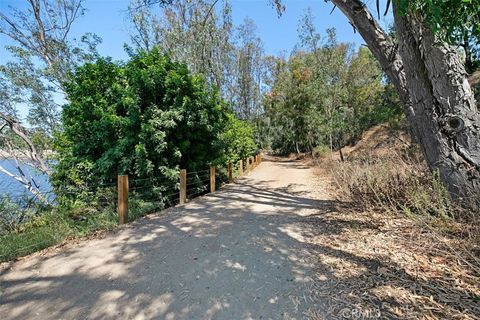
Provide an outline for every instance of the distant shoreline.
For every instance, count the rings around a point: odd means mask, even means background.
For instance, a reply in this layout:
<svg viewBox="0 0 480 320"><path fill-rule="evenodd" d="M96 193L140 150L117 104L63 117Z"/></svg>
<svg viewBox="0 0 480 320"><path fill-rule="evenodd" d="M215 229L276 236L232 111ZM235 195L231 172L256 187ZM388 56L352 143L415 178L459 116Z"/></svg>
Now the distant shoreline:
<svg viewBox="0 0 480 320"><path fill-rule="evenodd" d="M30 158L23 153L17 151L17 152L12 153L6 150L0 149L0 159L4 159L6 160L10 159L14 159L16 158L21 160ZM41 157L45 160L56 153L52 150L43 150L45 151L41 152Z"/></svg>

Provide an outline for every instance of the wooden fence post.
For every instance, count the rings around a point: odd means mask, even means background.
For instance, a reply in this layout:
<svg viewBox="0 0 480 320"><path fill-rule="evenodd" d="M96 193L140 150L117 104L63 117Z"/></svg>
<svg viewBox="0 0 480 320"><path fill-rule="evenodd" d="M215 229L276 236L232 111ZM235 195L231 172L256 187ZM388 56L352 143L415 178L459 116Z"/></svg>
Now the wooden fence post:
<svg viewBox="0 0 480 320"><path fill-rule="evenodd" d="M128 218L128 198L129 188L128 175L118 175L117 179L118 181L118 196L117 211L119 219L119 224L124 224L127 222Z"/></svg>
<svg viewBox="0 0 480 320"><path fill-rule="evenodd" d="M245 160L246 161L245 168L245 175L248 175L250 170L250 166L249 163L250 161L248 156Z"/></svg>
<svg viewBox="0 0 480 320"><path fill-rule="evenodd" d="M184 204L186 201L187 178L187 174L186 169L181 169L180 172L180 197L179 202L180 204Z"/></svg>
<svg viewBox="0 0 480 320"><path fill-rule="evenodd" d="M243 160L239 160L238 165L238 176L241 177L243 176Z"/></svg>
<svg viewBox="0 0 480 320"><path fill-rule="evenodd" d="M215 166L210 166L210 192L214 192L215 190Z"/></svg>
<svg viewBox="0 0 480 320"><path fill-rule="evenodd" d="M250 157L251 165L251 170L252 172L254 168L255 170L255 164L254 157L252 156Z"/></svg>
<svg viewBox="0 0 480 320"><path fill-rule="evenodd" d="M232 183L233 181L233 175L232 164L230 161L228 164L228 175L229 183Z"/></svg>

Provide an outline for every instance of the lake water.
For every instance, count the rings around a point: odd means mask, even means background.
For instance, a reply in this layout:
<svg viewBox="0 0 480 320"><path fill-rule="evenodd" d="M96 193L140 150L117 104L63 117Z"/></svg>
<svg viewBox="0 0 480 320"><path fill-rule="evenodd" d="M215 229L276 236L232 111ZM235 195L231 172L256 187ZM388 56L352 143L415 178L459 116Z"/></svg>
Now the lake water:
<svg viewBox="0 0 480 320"><path fill-rule="evenodd" d="M27 191L23 185L12 178L1 172L0 173L0 198L10 196L16 198L21 198L22 196L26 196L30 197L31 193ZM48 179L48 176L37 171L27 166L23 165L22 164L21 168L27 176L31 175L35 181L42 191L51 191L51 186ZM18 174L15 161L7 159L8 160L2 159L4 160L0 160L0 165L7 170L15 174Z"/></svg>

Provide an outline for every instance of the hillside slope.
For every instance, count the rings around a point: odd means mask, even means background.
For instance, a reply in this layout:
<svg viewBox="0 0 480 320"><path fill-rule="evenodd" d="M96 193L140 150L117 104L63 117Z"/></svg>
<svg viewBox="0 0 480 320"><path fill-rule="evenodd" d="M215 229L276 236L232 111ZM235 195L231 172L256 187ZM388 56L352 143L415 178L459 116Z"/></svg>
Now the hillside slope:
<svg viewBox="0 0 480 320"><path fill-rule="evenodd" d="M322 255L318 275L326 279L320 294L328 295L328 305L334 310L341 310L347 316L359 314L366 318L397 319L480 319L480 234L477 222L473 221L471 212L466 212L447 199L445 190L434 176L428 170L418 147L411 140L405 130L394 129L385 124L374 127L364 133L358 143L343 149L345 162L340 161L338 151L334 157L318 160L318 176L330 182L330 193L336 196L342 205L337 207L338 211L325 214L314 242L329 246L332 254ZM325 275L333 271L341 281L332 281ZM342 231L335 233L323 234L322 229Z"/></svg>
<svg viewBox="0 0 480 320"><path fill-rule="evenodd" d="M373 127L363 133L359 141L354 146L347 146L342 149L342 151L347 158L353 158L367 155L374 156L383 156L391 154L392 150L402 150L411 146L412 141L405 129L393 129L387 124L381 124Z"/></svg>

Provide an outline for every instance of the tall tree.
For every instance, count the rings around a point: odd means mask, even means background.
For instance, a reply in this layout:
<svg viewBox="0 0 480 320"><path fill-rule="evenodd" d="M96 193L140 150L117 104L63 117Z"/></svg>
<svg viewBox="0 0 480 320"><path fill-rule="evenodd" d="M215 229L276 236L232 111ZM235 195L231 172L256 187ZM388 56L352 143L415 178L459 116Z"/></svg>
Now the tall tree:
<svg viewBox="0 0 480 320"><path fill-rule="evenodd" d="M0 33L11 39L12 45L6 47L13 57L11 61L0 67L0 132L3 148L8 148L9 152L5 156L15 159L17 171L13 172L1 167L2 172L24 185L28 190L37 195L40 191L32 177L26 173L25 167L32 167L46 174L49 172L30 133L38 130L42 135L51 136L59 127L59 118L60 104L64 98L64 82L69 79L71 70L77 65L97 56L95 48L101 39L91 34L84 35L78 44L69 37L73 23L84 13L82 0L25 0L25 8L10 7L4 12L0 12ZM16 109L20 104L28 108L27 118L31 128L28 131L22 122Z"/></svg>
<svg viewBox="0 0 480 320"><path fill-rule="evenodd" d="M258 115L261 107L261 98L263 71L263 45L260 38L256 34L257 30L253 21L247 18L238 28L233 26L230 0L196 0L162 1L132 0L130 7L130 12L133 28L132 41L139 48L148 50L156 45L175 60L185 62L193 72L203 74L209 84L218 88L224 98L232 107L240 118L251 120Z"/></svg>
<svg viewBox="0 0 480 320"><path fill-rule="evenodd" d="M139 48L148 50L157 45L175 60L185 62L193 72L203 74L211 85L214 85L224 92L229 82L231 70L227 68L233 65L231 59L233 59L231 41L233 30L230 1L208 0L195 0L161 1L133 0L130 5L130 14L134 29L132 35L132 40Z"/></svg>
<svg viewBox="0 0 480 320"><path fill-rule="evenodd" d="M63 186L74 189L87 183L98 183L114 180L119 173L143 179L158 179L162 177L175 184L178 178L176 174L179 168L186 168L190 171L202 170L206 164L212 163L220 157L222 144L219 135L224 131L228 114L224 105L217 93L206 86L203 77L191 74L186 65L173 61L166 55L162 54L157 47L148 52L141 51L134 55L126 64L116 64L107 59L100 59L93 63L88 63L77 69L67 87L67 91L70 102L65 107L62 113L64 130L56 138L59 161L52 179L56 187L61 190Z"/></svg>
<svg viewBox="0 0 480 320"><path fill-rule="evenodd" d="M396 89L402 102L414 136L422 148L428 164L432 170L438 170L442 179L453 197L477 198L480 193L480 137L478 133L480 126L480 114L476 106L473 94L467 79L467 73L458 52L431 28L435 19L429 17L428 10L433 10L440 1L408 0L396 0L392 2L398 46L386 33L377 22L364 2L360 0L331 0L331 2L343 12L363 38ZM478 21L480 6L477 1L462 1L469 15L458 14L455 20L449 22L457 26L470 21ZM273 1L281 7L281 0Z"/></svg>
<svg viewBox="0 0 480 320"><path fill-rule="evenodd" d="M241 118L246 119L252 119L260 114L262 82L264 72L263 63L263 58L264 54L262 41L256 34L256 26L252 19L246 18L242 24L238 28L238 42L235 49L236 55L236 65L234 77L235 78L233 88L234 91L233 98L234 109Z"/></svg>

